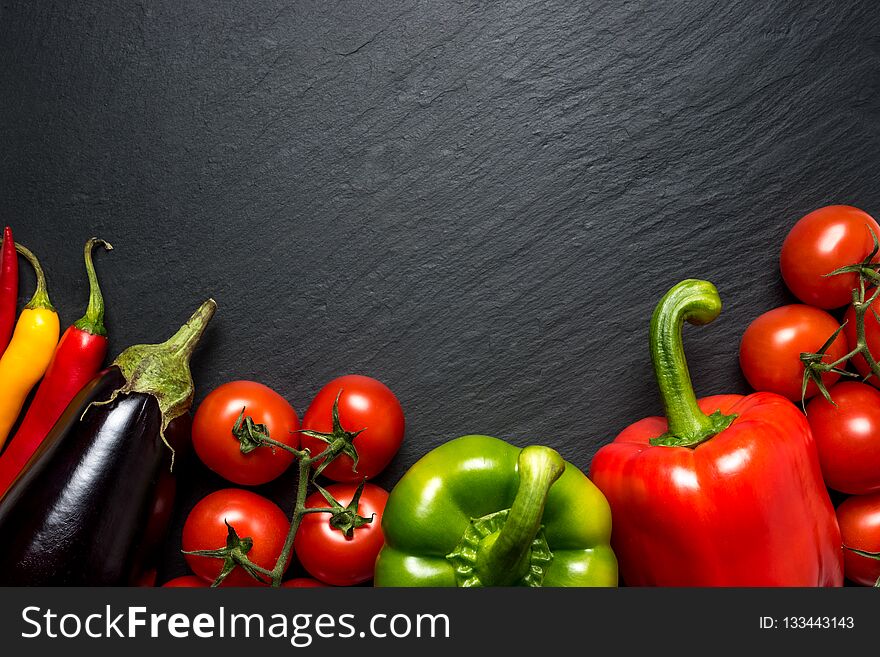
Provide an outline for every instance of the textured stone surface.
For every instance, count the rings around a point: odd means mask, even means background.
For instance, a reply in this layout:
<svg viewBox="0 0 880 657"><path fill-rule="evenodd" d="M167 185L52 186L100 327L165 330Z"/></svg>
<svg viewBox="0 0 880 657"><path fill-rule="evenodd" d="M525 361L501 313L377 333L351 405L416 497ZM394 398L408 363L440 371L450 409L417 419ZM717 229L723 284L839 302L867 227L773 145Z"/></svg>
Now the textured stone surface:
<svg viewBox="0 0 880 657"><path fill-rule="evenodd" d="M115 353L130 343L164 339L205 296L216 297L220 311L194 364L199 396L229 378L257 378L282 392L301 413L322 383L346 371L374 374L399 394L408 418L407 444L380 482L390 486L424 451L464 432L484 432L522 443L545 442L584 469L596 449L632 420L659 411L644 334L653 304L668 287L684 277L707 277L719 287L727 308L716 324L685 334L698 392L747 391L736 358L739 335L757 313L789 300L777 271L777 252L787 228L805 212L831 202L852 203L880 216L880 44L875 3L727 2L509 2L492 4L431 2L137 2L28 2L0 0L0 214L43 259L64 323L79 317L86 299L79 247L93 233L114 242L115 252L99 256ZM187 470L177 522L201 494L223 483L194 462ZM166 569L172 575L183 567L170 541ZM289 477L264 489L283 502Z"/></svg>

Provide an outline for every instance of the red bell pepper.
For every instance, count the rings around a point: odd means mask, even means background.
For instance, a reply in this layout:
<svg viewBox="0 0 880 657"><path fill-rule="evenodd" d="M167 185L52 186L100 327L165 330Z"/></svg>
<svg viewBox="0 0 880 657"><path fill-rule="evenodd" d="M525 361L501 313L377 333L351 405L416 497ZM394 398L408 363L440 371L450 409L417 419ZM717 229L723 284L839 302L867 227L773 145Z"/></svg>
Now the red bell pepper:
<svg viewBox="0 0 880 657"><path fill-rule="evenodd" d="M713 321L721 312L721 300L713 284L704 281L686 280L673 287L658 304L651 321L651 357L667 418L649 417L626 428L613 442L601 448L591 462L590 477L610 502L613 517L612 546L618 558L623 581L632 586L841 586L843 581L843 560L840 531L821 473L816 449L806 418L794 404L777 394L725 395L696 400L681 343L683 322L700 325Z"/></svg>
<svg viewBox="0 0 880 657"><path fill-rule="evenodd" d="M104 302L92 260L92 249L99 244L109 251L113 246L102 240L93 237L86 243L84 251L85 265L90 287L89 301L85 315L66 330L57 347L43 379L18 430L0 457L0 498L5 493L74 397L93 378L103 365L108 345L107 334L104 322Z"/></svg>
<svg viewBox="0 0 880 657"><path fill-rule="evenodd" d="M0 248L0 356L5 351L11 338L16 320L16 316L18 292L18 266L16 249L11 229L7 226L4 230L2 248Z"/></svg>

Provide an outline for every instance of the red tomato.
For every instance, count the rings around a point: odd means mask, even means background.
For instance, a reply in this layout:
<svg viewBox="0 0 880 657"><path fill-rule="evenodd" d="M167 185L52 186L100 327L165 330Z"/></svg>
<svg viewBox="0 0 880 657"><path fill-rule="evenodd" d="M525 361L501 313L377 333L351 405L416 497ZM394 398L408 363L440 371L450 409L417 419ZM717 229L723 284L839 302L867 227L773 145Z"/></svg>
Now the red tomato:
<svg viewBox="0 0 880 657"><path fill-rule="evenodd" d="M289 467L295 457L284 449L259 447L246 454L241 453L239 442L231 432L243 409L256 423L266 425L270 438L298 449L299 419L295 410L282 396L266 386L252 381L234 381L222 385L212 391L199 406L194 418L192 430L194 448L199 457L206 466L229 481L241 485L260 485L275 479Z"/></svg>
<svg viewBox="0 0 880 657"><path fill-rule="evenodd" d="M825 311L805 305L793 304L768 311L754 320L745 331L740 346L740 364L743 372L750 385L757 391L774 392L794 401L800 401L804 368L799 355L804 352L816 353L839 327L838 321ZM828 350L823 361L832 362L848 353L847 340L841 332ZM821 377L827 388L839 378L839 374L828 372ZM812 381L808 386L806 396L811 397L819 392L817 387Z"/></svg>
<svg viewBox="0 0 880 657"><path fill-rule="evenodd" d="M880 225L868 214L852 206L837 205L820 208L808 214L798 221L788 234L782 246L780 264L783 277L788 287L797 298L806 303L826 309L838 308L850 302L852 290L858 286L858 275L852 274L824 277L829 273L841 267L856 264L864 260L873 248L873 241L869 229L873 229L880 238Z"/></svg>
<svg viewBox="0 0 880 657"><path fill-rule="evenodd" d="M342 391L339 400L339 414L341 426L348 432L363 430L354 440L354 445L359 457L357 472L352 472L352 458L343 454L336 458L322 473L330 479L341 482L351 482L373 477L381 472L390 462L399 449L404 436L405 424L402 408L394 393L386 386L375 379L359 375L347 375L335 379L323 387L311 403L303 419L303 429L324 433L332 432L332 408L337 395ZM302 446L316 455L326 448L327 444L318 439L303 435Z"/></svg>
<svg viewBox="0 0 880 657"><path fill-rule="evenodd" d="M315 579L304 577L299 578L294 578L281 584L281 588L312 588L327 587L329 586Z"/></svg>
<svg viewBox="0 0 880 657"><path fill-rule="evenodd" d="M880 326L873 312L880 314L880 298L872 304L864 316L865 336L868 348L875 360L880 361ZM855 309L851 306L844 315L845 325L844 332L850 345L854 348L857 342ZM857 370L863 377L868 375L870 368L862 355L859 354L851 359ZM873 376L867 381L876 387L880 387L880 378Z"/></svg>
<svg viewBox="0 0 880 657"><path fill-rule="evenodd" d="M349 586L372 580L375 561L384 543L384 538L381 528L382 516L389 494L378 486L366 483L358 505L358 514L366 518L373 516L372 522L354 529L352 537L346 537L342 531L333 528L330 523L330 514L309 514L304 517L297 533L294 544L299 561L308 573L324 583L337 586ZM349 505L358 487L353 484L332 484L325 489L343 506ZM321 494L317 492L307 497L306 507L327 507L327 502Z"/></svg>
<svg viewBox="0 0 880 657"><path fill-rule="evenodd" d="M863 383L855 382L841 382L832 387L829 392L837 406L832 405L820 396L811 400L807 407L807 416L818 450L824 480L827 486L843 493L858 495L880 491L880 391Z"/></svg>
<svg viewBox="0 0 880 657"><path fill-rule="evenodd" d="M836 509L844 547L853 548L872 553L880 553L880 494L876 493L870 495L849 497ZM844 566L846 578L855 583L867 586L874 586L880 579L880 560L858 555L850 550L844 548Z"/></svg>
<svg viewBox="0 0 880 657"><path fill-rule="evenodd" d="M270 500L249 491L238 489L224 489L205 496L190 512L183 527L182 542L184 551L211 550L226 547L227 522L234 527L240 539L253 538L253 546L247 555L252 562L265 569L272 569L282 551L289 527L289 522L284 512ZM220 573L223 563L221 559L194 555L185 555L185 559L194 573L210 582L214 581ZM228 586L259 586L258 582L240 568L236 568L223 582Z"/></svg>
<svg viewBox="0 0 880 657"><path fill-rule="evenodd" d="M205 588L211 585L203 579L199 577L191 575L181 576L171 580L162 585L162 587L173 588Z"/></svg>

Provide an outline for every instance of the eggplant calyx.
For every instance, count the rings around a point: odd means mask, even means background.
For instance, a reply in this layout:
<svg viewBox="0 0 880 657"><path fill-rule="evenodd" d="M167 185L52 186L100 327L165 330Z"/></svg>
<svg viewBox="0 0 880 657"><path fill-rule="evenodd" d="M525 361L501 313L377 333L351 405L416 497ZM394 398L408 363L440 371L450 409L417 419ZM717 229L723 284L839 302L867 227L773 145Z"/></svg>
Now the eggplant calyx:
<svg viewBox="0 0 880 657"><path fill-rule="evenodd" d="M241 567L249 576L262 583L267 583L246 556L253 547L254 540L250 537L240 538L233 526L224 520L228 530L225 548L209 550L181 551L186 555L198 556L223 560L223 565L218 576L211 585L211 587L218 587L236 567Z"/></svg>
<svg viewBox="0 0 880 657"><path fill-rule="evenodd" d="M171 451L173 469L174 449L166 439L165 431L170 423L190 410L194 395L194 386L189 364L192 354L216 310L216 302L209 298L201 305L184 325L168 341L158 344L134 345L124 350L112 364L119 368L125 379L125 383L111 394L107 401L94 402L88 407L112 404L120 394L142 393L154 397L158 403L162 418L160 436L163 442Z"/></svg>

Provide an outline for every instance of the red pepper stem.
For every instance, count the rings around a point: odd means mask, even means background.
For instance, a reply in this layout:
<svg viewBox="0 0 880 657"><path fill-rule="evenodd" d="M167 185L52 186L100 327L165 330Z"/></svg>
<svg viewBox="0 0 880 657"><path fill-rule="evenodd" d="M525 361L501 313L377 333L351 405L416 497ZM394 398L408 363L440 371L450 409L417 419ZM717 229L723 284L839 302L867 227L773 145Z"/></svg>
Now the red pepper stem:
<svg viewBox="0 0 880 657"><path fill-rule="evenodd" d="M689 373L683 347L682 330L685 321L695 325L706 325L719 316L722 306L720 297L714 285L706 281L690 279L681 282L671 288L658 304L652 317L650 332L651 354L657 381L669 426L668 432L650 441L652 445L694 447L721 432L731 424L736 416L725 416L718 412L706 416L698 405Z"/></svg>
<svg viewBox="0 0 880 657"><path fill-rule="evenodd" d="M34 270L36 277L36 289L30 301L25 307L25 309L46 309L54 311L54 308L49 298L45 274L39 261L36 257L30 250L18 243L15 244L16 249L28 262Z"/></svg>
<svg viewBox="0 0 880 657"><path fill-rule="evenodd" d="M485 551L480 550L475 568L478 577L483 586L508 586L521 579L528 569L530 547L540 529L549 489L565 470L565 462L555 450L541 446L528 446L520 452L517 463L519 478L518 489L503 526L497 534L492 534L483 541L489 541Z"/></svg>
<svg viewBox="0 0 880 657"><path fill-rule="evenodd" d="M107 332L104 322L104 316L105 308L104 301L93 262L92 253L95 246L99 245L108 251L113 249L112 245L105 241L97 238L91 238L86 243L84 249L84 261L90 289L90 295L85 315L74 323L74 327L91 335L106 336Z"/></svg>

